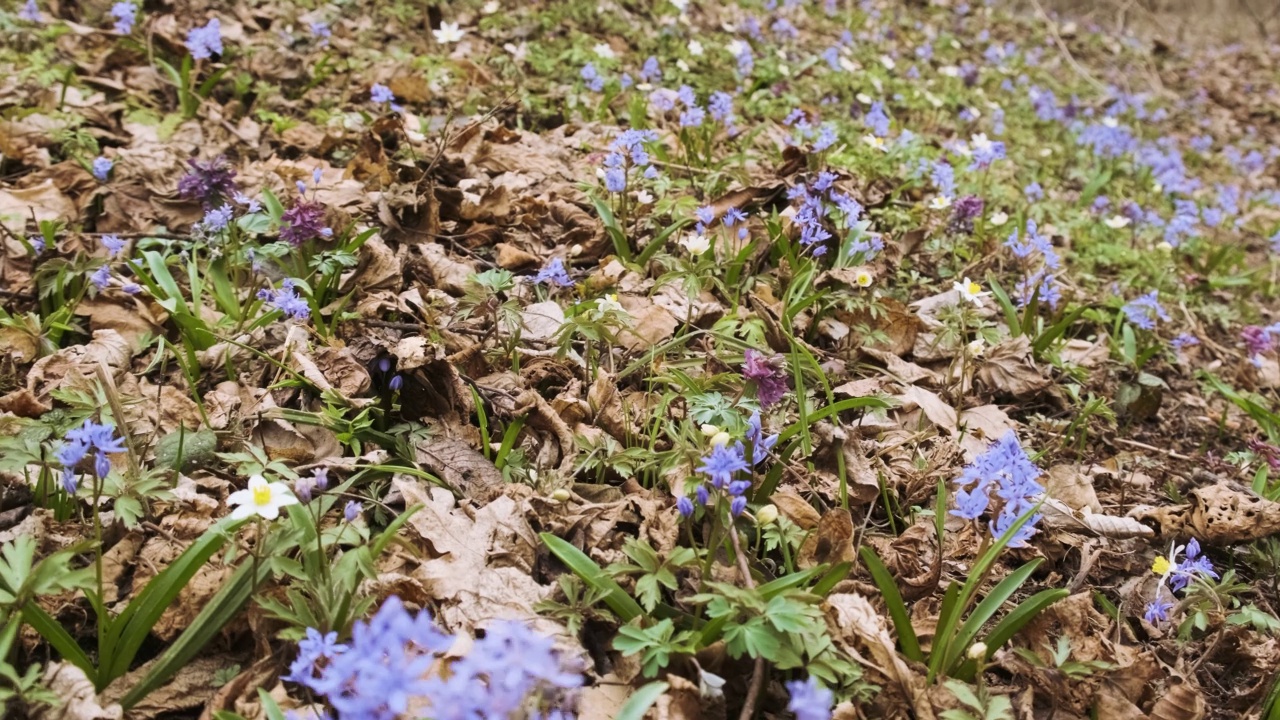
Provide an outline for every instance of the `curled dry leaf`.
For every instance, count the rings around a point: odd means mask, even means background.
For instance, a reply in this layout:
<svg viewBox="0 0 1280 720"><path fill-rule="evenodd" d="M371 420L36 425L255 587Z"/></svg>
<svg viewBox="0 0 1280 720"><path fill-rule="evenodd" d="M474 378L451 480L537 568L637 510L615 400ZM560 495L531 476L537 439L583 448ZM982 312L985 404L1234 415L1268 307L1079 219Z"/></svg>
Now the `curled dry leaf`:
<svg viewBox="0 0 1280 720"><path fill-rule="evenodd" d="M1038 367L1031 355L1031 347L1027 336L1023 335L1002 342L988 350L978 367L977 374L978 381L991 390L1023 399L1049 386L1050 380Z"/></svg>
<svg viewBox="0 0 1280 720"><path fill-rule="evenodd" d="M32 367L27 378L27 387L36 397L47 400L51 391L75 387L90 388L99 366L104 366L114 378L127 368L133 353L128 342L117 330L105 329L94 332L92 340L87 344L70 346L37 361Z"/></svg>
<svg viewBox="0 0 1280 720"><path fill-rule="evenodd" d="M770 502L778 508L781 515L805 530L811 530L817 527L822 518L809 502L793 491L784 489L776 492L770 496Z"/></svg>
<svg viewBox="0 0 1280 720"><path fill-rule="evenodd" d="M65 662L52 662L45 669L41 681L59 700L59 704L49 705L35 704L31 718L35 720L122 720L124 712L120 705L110 702L104 707L83 670Z"/></svg>
<svg viewBox="0 0 1280 720"><path fill-rule="evenodd" d="M1159 698L1149 714L1149 720L1202 720L1206 715L1207 710L1205 698L1199 691L1186 682L1178 678L1174 678L1167 689Z"/></svg>
<svg viewBox="0 0 1280 720"><path fill-rule="evenodd" d="M1214 485L1198 488L1190 492L1191 503L1165 507L1139 507L1130 512L1129 516L1149 526L1154 526L1155 533L1162 538L1186 539L1190 537L1215 545L1229 545L1257 540L1280 532L1280 504L1257 496L1250 492L1221 481Z"/></svg>
<svg viewBox="0 0 1280 720"><path fill-rule="evenodd" d="M1149 538L1156 536L1153 529L1130 517L1123 517L1091 512L1087 506L1081 509L1075 509L1066 503L1052 497L1044 497L1041 507L1042 528L1070 532L1086 531L1099 536L1114 539L1123 539L1139 537Z"/></svg>
<svg viewBox="0 0 1280 720"><path fill-rule="evenodd" d="M424 243L417 246L418 250L431 274L435 286L453 295L458 296L465 295L468 278L476 272L475 266L453 259L442 246L434 243Z"/></svg>

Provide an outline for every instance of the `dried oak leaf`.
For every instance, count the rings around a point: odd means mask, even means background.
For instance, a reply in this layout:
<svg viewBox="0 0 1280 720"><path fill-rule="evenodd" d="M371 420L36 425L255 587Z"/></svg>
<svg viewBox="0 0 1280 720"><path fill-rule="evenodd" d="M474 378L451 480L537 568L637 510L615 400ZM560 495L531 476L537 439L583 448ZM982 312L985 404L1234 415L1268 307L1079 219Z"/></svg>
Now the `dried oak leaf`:
<svg viewBox="0 0 1280 720"><path fill-rule="evenodd" d="M30 720L122 720L124 713L122 706L111 702L104 707L96 692L93 684L86 676L83 670L65 662L52 662L46 667L40 682L58 698L59 703L47 705L35 704Z"/></svg>
<svg viewBox="0 0 1280 720"><path fill-rule="evenodd" d="M477 271L473 265L459 261L449 256L443 247L434 243L418 244L417 248L431 274L435 286L453 295L458 296L465 295L468 278Z"/></svg>
<svg viewBox="0 0 1280 720"><path fill-rule="evenodd" d="M500 491L505 482L501 473L492 462L462 439L451 437L431 437L415 445L416 461L464 496L483 503Z"/></svg>
<svg viewBox="0 0 1280 720"><path fill-rule="evenodd" d="M776 492L770 496L770 502L777 507L781 515L805 530L812 530L818 526L822 518L816 509L806 500L794 491L784 489Z"/></svg>
<svg viewBox="0 0 1280 720"><path fill-rule="evenodd" d="M127 368L133 353L128 341L116 330L106 329L94 332L92 340L86 344L67 347L34 363L27 377L27 387L36 397L47 400L52 390L78 386L87 387L96 375L98 367L104 366L112 377L117 377Z"/></svg>
<svg viewBox="0 0 1280 720"><path fill-rule="evenodd" d="M1175 676L1156 702L1148 716L1149 720L1202 720L1207 714L1207 705L1203 694L1186 682Z"/></svg>

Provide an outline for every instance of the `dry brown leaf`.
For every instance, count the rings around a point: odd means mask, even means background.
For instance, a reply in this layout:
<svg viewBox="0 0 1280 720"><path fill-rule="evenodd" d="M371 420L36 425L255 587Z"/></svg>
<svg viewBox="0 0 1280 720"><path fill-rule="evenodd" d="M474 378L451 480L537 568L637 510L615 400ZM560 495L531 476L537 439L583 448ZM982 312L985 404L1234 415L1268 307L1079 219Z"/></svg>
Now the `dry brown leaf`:
<svg viewBox="0 0 1280 720"><path fill-rule="evenodd" d="M618 299L620 303L633 320L630 326L618 333L617 337L619 342L631 352L641 352L671 337L681 322L666 309L655 304L653 300L645 296L623 295Z"/></svg>
<svg viewBox="0 0 1280 720"><path fill-rule="evenodd" d="M71 346L39 360L32 367L27 378L27 387L36 397L47 398L52 390L73 387L90 388L99 366L105 366L111 376L115 377L127 367L133 353L127 340L115 330L106 329L93 332L93 338L88 344Z"/></svg>
<svg viewBox="0 0 1280 720"><path fill-rule="evenodd" d="M448 485L467 497L484 501L493 493L499 490L505 482L501 474L491 461L463 440L450 437L431 437L417 444L415 458L426 469L435 474Z"/></svg>
<svg viewBox="0 0 1280 720"><path fill-rule="evenodd" d="M1103 510L1093 486L1092 478L1084 472L1084 467L1080 465L1058 465L1050 468L1043 481L1046 493L1051 497L1061 501L1071 508L1077 510L1088 508L1089 513L1099 513Z"/></svg>
<svg viewBox="0 0 1280 720"><path fill-rule="evenodd" d="M1128 516L1153 527L1159 537L1185 540L1193 536L1203 543L1218 545L1229 545L1257 540L1280 532L1280 503L1272 502L1221 481L1214 485L1195 489L1190 492L1191 503L1157 508L1137 507Z"/></svg>
<svg viewBox="0 0 1280 720"><path fill-rule="evenodd" d="M477 271L472 265L458 261L450 256L442 246L434 243L424 243L417 246L419 252L424 259L434 281L435 286L453 295L458 296L465 294L468 278Z"/></svg>
<svg viewBox="0 0 1280 720"><path fill-rule="evenodd" d="M889 352L870 347L863 347L861 351L882 362L890 376L904 384L911 384L924 381L928 385L938 386L941 382L941 377L938 373L908 361L902 359L898 356Z"/></svg>
<svg viewBox="0 0 1280 720"><path fill-rule="evenodd" d="M833 508L822 516L815 530L806 538L797 554L797 566L807 569L823 563L852 562L855 556L852 542L854 530L851 514L843 508Z"/></svg>
<svg viewBox="0 0 1280 720"><path fill-rule="evenodd" d="M955 410L935 393L914 385L907 385L902 392L894 397L901 402L903 408L899 411L901 416L903 412L908 412L916 408L920 409L925 418L942 432L954 435L957 430L957 416ZM906 427L907 430L915 430L915 427Z"/></svg>
<svg viewBox="0 0 1280 720"><path fill-rule="evenodd" d="M1168 688L1162 693L1149 714L1149 720L1201 720L1206 716L1207 708L1204 696L1187 682L1175 677Z"/></svg>
<svg viewBox="0 0 1280 720"><path fill-rule="evenodd" d="M550 300L529 305L521 313L522 328L521 339L537 343L541 343L551 340L564 324L565 320L564 310L559 303Z"/></svg>
<svg viewBox="0 0 1280 720"><path fill-rule="evenodd" d="M74 204L54 183L51 179L47 179L42 183L22 189L0 190L0 222L16 233L21 232L33 216L37 222L49 220L70 222L76 220L77 212Z"/></svg>
<svg viewBox="0 0 1280 720"><path fill-rule="evenodd" d="M122 720L124 712L119 704L109 703L104 707L93 686L82 670L67 662L51 662L45 669L41 681L60 701L57 705L34 704L31 720Z"/></svg>
<svg viewBox="0 0 1280 720"><path fill-rule="evenodd" d="M976 375L979 382L991 390L1021 398L1027 397L1047 387L1051 382L1036 365L1031 355L1031 347L1027 336L1023 335L1005 341L989 349L979 364Z"/></svg>
<svg viewBox="0 0 1280 720"><path fill-rule="evenodd" d="M778 508L780 514L804 530L811 530L817 527L822 518L818 512L809 502L793 491L784 489L776 492L770 496L770 502Z"/></svg>

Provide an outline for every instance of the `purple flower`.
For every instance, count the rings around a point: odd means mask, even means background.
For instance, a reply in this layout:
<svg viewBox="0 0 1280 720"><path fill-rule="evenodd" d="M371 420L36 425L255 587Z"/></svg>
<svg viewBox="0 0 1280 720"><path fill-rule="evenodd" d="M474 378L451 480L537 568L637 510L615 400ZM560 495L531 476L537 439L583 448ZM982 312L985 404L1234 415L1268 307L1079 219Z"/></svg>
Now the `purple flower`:
<svg viewBox="0 0 1280 720"><path fill-rule="evenodd" d="M653 56L649 56L644 62L641 69L638 74L642 81L648 83L662 79L662 73L657 58Z"/></svg>
<svg viewBox="0 0 1280 720"><path fill-rule="evenodd" d="M1023 192L1027 200L1031 202L1036 202L1044 198L1044 193L1042 187L1038 182L1033 181L1025 187Z"/></svg>
<svg viewBox="0 0 1280 720"><path fill-rule="evenodd" d="M727 93L718 91L710 96L708 103L708 108L713 119L726 124L732 123L734 118L733 111L733 97Z"/></svg>
<svg viewBox="0 0 1280 720"><path fill-rule="evenodd" d="M294 280L287 279L282 282L279 290L265 289L258 290L257 297L265 302L275 310L280 310L287 317L297 320L304 320L309 317L310 309L305 299L297 295Z"/></svg>
<svg viewBox="0 0 1280 720"><path fill-rule="evenodd" d="M295 481L293 490L296 497L304 504L311 501L315 487L315 481L313 477L308 477L304 476Z"/></svg>
<svg viewBox="0 0 1280 720"><path fill-rule="evenodd" d="M109 453L127 452L122 439L115 436L115 428L86 419L80 426L68 431L65 435L62 445L54 455L63 466L63 487L70 494L74 494L78 484L75 467L92 452L95 453L94 472L100 479L110 473Z"/></svg>
<svg viewBox="0 0 1280 720"><path fill-rule="evenodd" d="M399 374L395 374L388 383L388 387L391 391L396 392L402 388L403 384L403 376Z"/></svg>
<svg viewBox="0 0 1280 720"><path fill-rule="evenodd" d="M309 240L332 235L332 230L324 224L325 210L324 206L318 202L304 200L299 197L289 209L284 212L281 219L282 223L280 238L293 245L298 246Z"/></svg>
<svg viewBox="0 0 1280 720"><path fill-rule="evenodd" d="M1181 333L1170 341L1171 346L1176 350L1180 350L1187 347L1199 345L1201 341L1195 336L1188 333Z"/></svg>
<svg viewBox="0 0 1280 720"><path fill-rule="evenodd" d="M551 258L541 270L535 275L534 281L539 284L548 284L560 287L569 287L574 285L574 281L568 274L561 259L557 258Z"/></svg>
<svg viewBox="0 0 1280 720"><path fill-rule="evenodd" d="M1174 607L1174 603L1158 597L1147 605L1143 617L1150 624L1155 625L1168 620L1168 612Z"/></svg>
<svg viewBox="0 0 1280 720"><path fill-rule="evenodd" d="M713 486L719 489L726 489L732 480L733 474L750 468L743 455L744 449L740 442L731 446L725 445L715 445L707 456L703 458L703 464L698 467L698 471L708 475Z"/></svg>
<svg viewBox="0 0 1280 720"><path fill-rule="evenodd" d="M92 176L100 182L106 182L110 172L114 164L113 160L100 156L93 160L92 165Z"/></svg>
<svg viewBox="0 0 1280 720"><path fill-rule="evenodd" d="M888 136L890 129L890 119L882 102L876 101L872 105L863 119L864 126L874 135L882 138Z"/></svg>
<svg viewBox="0 0 1280 720"><path fill-rule="evenodd" d="M223 53L223 47L220 26L220 22L217 18L213 18L204 26L191 29L187 34L186 45L194 59L206 59Z"/></svg>
<svg viewBox="0 0 1280 720"><path fill-rule="evenodd" d="M730 503L730 513L732 517L739 517L745 510L747 506L747 499L743 496L735 496Z"/></svg>
<svg viewBox="0 0 1280 720"><path fill-rule="evenodd" d="M1169 583L1170 590L1177 591L1189 584L1197 575L1216 579L1220 577L1213 568L1211 561L1202 555L1200 545L1197 539L1193 538L1187 544L1184 558L1170 574Z"/></svg>
<svg viewBox="0 0 1280 720"><path fill-rule="evenodd" d="M95 270L89 277L90 282L96 286L100 290L105 290L110 283L110 274L109 269L106 265L102 265Z"/></svg>
<svg viewBox="0 0 1280 720"><path fill-rule="evenodd" d="M316 489L323 491L328 488L328 476L329 470L326 466L313 470L313 478Z"/></svg>
<svg viewBox="0 0 1280 720"><path fill-rule="evenodd" d="M584 81L589 89L595 92L599 92L603 90L605 82L598 72L593 63L587 62L580 72L580 76Z"/></svg>
<svg viewBox="0 0 1280 720"><path fill-rule="evenodd" d="M136 21L137 5L133 2L115 2L110 10L111 14L115 20L114 31L119 34L126 35L130 33Z"/></svg>
<svg viewBox="0 0 1280 720"><path fill-rule="evenodd" d="M788 379L783 366L783 359L781 355L767 356L749 348L745 354L745 359L742 373L744 378L756 382L757 396L762 406L766 408L775 404L785 395L789 388Z"/></svg>
<svg viewBox="0 0 1280 720"><path fill-rule="evenodd" d="M1245 327L1241 332L1241 338L1245 342L1249 355L1253 358L1257 358L1274 350L1274 344L1271 335L1266 328L1251 325Z"/></svg>
<svg viewBox="0 0 1280 720"><path fill-rule="evenodd" d="M353 500L347 502L344 508L344 518L346 522L350 523L354 522L360 515L362 511L362 506L360 502Z"/></svg>
<svg viewBox="0 0 1280 720"><path fill-rule="evenodd" d="M956 506L950 514L969 520L975 520L987 511L992 492L1004 502L1003 509L991 524L991 533L998 537L1008 530L1019 518L1034 506L1034 499L1043 492L1043 487L1036 481L1042 472L1026 454L1013 431L1009 431L966 467L957 482ZM1037 513L1028 520L1009 543L1009 547L1023 547L1035 531L1035 526L1040 517Z"/></svg>
<svg viewBox="0 0 1280 720"><path fill-rule="evenodd" d="M209 161L202 161L194 158L187 161L192 170L179 181L177 188L180 195L186 199L199 199L207 209L220 204L225 199L238 193L234 181L235 171L228 167L224 156L220 155Z"/></svg>
<svg viewBox="0 0 1280 720"><path fill-rule="evenodd" d="M1154 290L1135 299L1123 306L1122 311L1129 322L1136 327L1146 330L1154 330L1157 320L1164 321L1169 321L1170 317L1158 301L1158 291Z"/></svg>
<svg viewBox="0 0 1280 720"><path fill-rule="evenodd" d="M681 127L700 127L705 119L705 111L700 107L695 105L688 108L681 114L679 120Z"/></svg>
<svg viewBox="0 0 1280 720"><path fill-rule="evenodd" d="M313 37L319 40L319 44L323 47L327 47L330 39L332 35L332 31L328 23L321 21L314 21L310 23L309 29Z"/></svg>
<svg viewBox="0 0 1280 720"><path fill-rule="evenodd" d="M19 18L25 21L38 23L42 21L39 8L35 0L27 0L18 14Z"/></svg>
<svg viewBox="0 0 1280 720"><path fill-rule="evenodd" d="M108 253L109 257L114 257L119 255L124 249L126 242L114 234L109 234L101 237L100 241Z"/></svg>
<svg viewBox="0 0 1280 720"><path fill-rule="evenodd" d="M954 232L960 232L966 234L972 233L974 226L974 221L982 215L985 205L983 198L971 195L962 198L953 205L952 214L949 224L950 229Z"/></svg>
<svg viewBox="0 0 1280 720"><path fill-rule="evenodd" d="M754 412L748 422L747 430L744 434L744 439L751 444L753 464L757 465L764 460L778 441L779 435L766 436L763 431L761 417L759 412Z"/></svg>
<svg viewBox="0 0 1280 720"><path fill-rule="evenodd" d="M373 103L379 104L394 102L395 96L388 86L380 83L376 83L371 86L370 94L370 98Z"/></svg>
<svg viewBox="0 0 1280 720"><path fill-rule="evenodd" d="M224 203L221 207L207 210L203 219L199 227L206 232L213 233L219 232L227 228L233 216L233 210L229 204Z"/></svg>
<svg viewBox="0 0 1280 720"><path fill-rule="evenodd" d="M786 683L786 688L790 694L790 698L787 709L794 714L797 720L829 720L832 716L831 708L834 702L833 693L820 685L815 677L811 676L804 681L797 680Z"/></svg>
<svg viewBox="0 0 1280 720"><path fill-rule="evenodd" d="M693 515L695 508L693 501L688 496L681 496L677 501L676 506L679 513L682 517L687 518Z"/></svg>
<svg viewBox="0 0 1280 720"><path fill-rule="evenodd" d="M609 168L604 171L604 177L606 190L612 193L621 193L625 191L627 182L626 171L622 168Z"/></svg>

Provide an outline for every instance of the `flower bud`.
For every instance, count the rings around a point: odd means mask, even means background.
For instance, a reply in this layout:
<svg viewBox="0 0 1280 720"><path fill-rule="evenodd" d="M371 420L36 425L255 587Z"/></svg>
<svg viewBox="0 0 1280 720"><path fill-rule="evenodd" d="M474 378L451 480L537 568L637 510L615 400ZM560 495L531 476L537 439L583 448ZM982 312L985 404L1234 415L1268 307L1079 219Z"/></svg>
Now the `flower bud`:
<svg viewBox="0 0 1280 720"><path fill-rule="evenodd" d="M726 446L731 439L731 436L726 431L720 431L711 437L710 442L712 446Z"/></svg>
<svg viewBox="0 0 1280 720"><path fill-rule="evenodd" d="M776 522L779 512L777 507L771 503L760 508L756 512L756 518L758 525L765 526Z"/></svg>
<svg viewBox="0 0 1280 720"><path fill-rule="evenodd" d="M554 502L561 503L570 499L571 494L569 490L565 488L558 488L551 494L551 498Z"/></svg>
<svg viewBox="0 0 1280 720"><path fill-rule="evenodd" d="M988 649L986 643L979 641L971 645L967 653L967 657L970 659L979 661L985 658Z"/></svg>
<svg viewBox="0 0 1280 720"><path fill-rule="evenodd" d="M703 435L707 437L712 437L720 432L720 428L713 424L702 424L699 429Z"/></svg>

